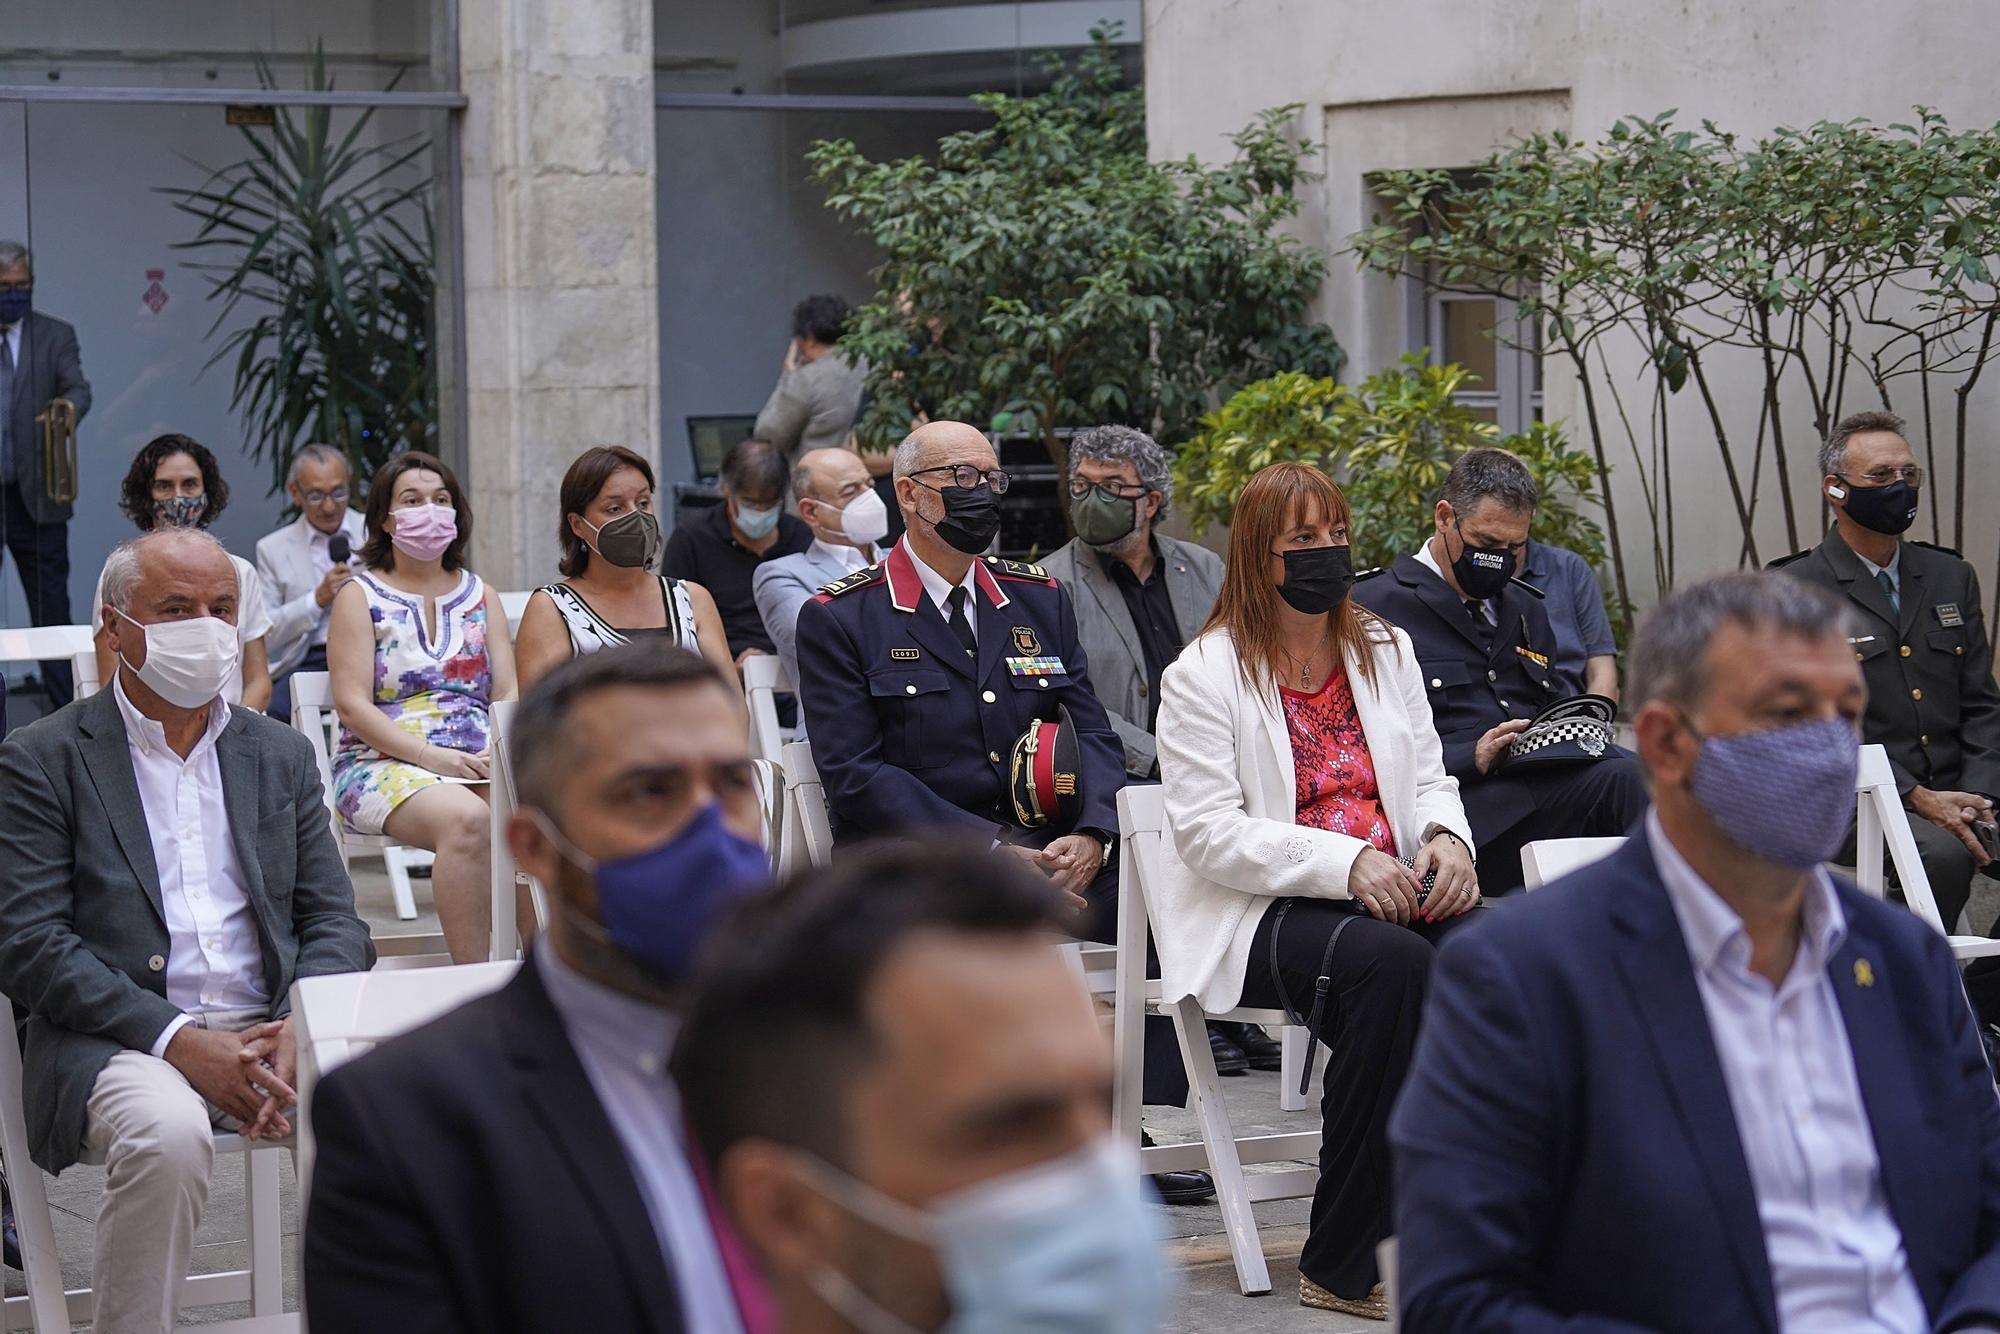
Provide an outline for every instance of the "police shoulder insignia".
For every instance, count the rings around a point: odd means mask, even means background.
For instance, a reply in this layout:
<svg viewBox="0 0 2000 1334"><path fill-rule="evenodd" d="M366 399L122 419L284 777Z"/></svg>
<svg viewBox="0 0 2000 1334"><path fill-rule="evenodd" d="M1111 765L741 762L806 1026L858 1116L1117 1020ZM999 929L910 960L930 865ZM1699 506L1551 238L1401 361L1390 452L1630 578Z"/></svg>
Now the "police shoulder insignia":
<svg viewBox="0 0 2000 1334"><path fill-rule="evenodd" d="M1388 566L1377 566L1356 573L1353 577L1355 582L1363 581L1387 572Z"/></svg>
<svg viewBox="0 0 2000 1334"><path fill-rule="evenodd" d="M1055 582L1043 567L1036 564L1009 560L996 557L988 557L987 561L997 574L1049 583Z"/></svg>
<svg viewBox="0 0 2000 1334"><path fill-rule="evenodd" d="M819 590L819 594L827 596L835 596L878 581L883 576L880 565L871 565L824 585Z"/></svg>

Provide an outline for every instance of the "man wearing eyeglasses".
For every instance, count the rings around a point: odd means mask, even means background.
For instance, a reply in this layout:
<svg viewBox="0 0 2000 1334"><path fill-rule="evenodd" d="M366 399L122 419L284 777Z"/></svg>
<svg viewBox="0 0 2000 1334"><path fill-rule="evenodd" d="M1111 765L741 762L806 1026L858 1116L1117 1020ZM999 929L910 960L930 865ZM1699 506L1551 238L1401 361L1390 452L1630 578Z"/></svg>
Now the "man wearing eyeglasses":
<svg viewBox="0 0 2000 1334"><path fill-rule="evenodd" d="M352 574L351 560L363 543L363 517L349 506L352 490L351 469L344 452L327 444L308 444L294 457L286 489L300 518L258 541L255 560L274 609L266 644L274 684L268 714L287 721L291 713L290 677L298 671L325 671L329 610L332 600Z"/></svg>
<svg viewBox="0 0 2000 1334"><path fill-rule="evenodd" d="M1952 931L1968 901L1974 869L1996 869L1974 826L1993 820L1994 795L2000 792L2000 704L1977 576L1956 551L1901 537L1918 518L1924 473L1916 464L1900 416L1872 410L1848 416L1837 424L1820 451L1823 493L1834 514L1834 526L1819 546L1775 562L1773 567L1840 593L1861 616L1851 641L1869 690L1862 739L1886 748L1943 922Z"/></svg>

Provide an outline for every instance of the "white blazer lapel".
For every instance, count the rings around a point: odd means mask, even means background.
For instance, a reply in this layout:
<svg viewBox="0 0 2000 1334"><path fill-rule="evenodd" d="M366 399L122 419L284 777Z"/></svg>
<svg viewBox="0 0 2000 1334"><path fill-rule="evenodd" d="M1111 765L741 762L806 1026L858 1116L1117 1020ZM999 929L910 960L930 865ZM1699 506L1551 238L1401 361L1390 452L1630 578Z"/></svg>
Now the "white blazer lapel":
<svg viewBox="0 0 2000 1334"><path fill-rule="evenodd" d="M1261 767L1260 785L1276 780L1276 789L1262 792L1267 809L1248 811L1253 815L1278 818L1273 812L1282 811L1289 814L1295 811L1296 793L1295 761L1281 699L1275 684L1264 690L1255 689L1244 683L1233 654L1227 665L1241 697L1247 699L1248 707L1239 710L1239 717L1255 717L1266 731L1267 743L1260 746L1251 735L1239 736L1239 754L1269 758Z"/></svg>

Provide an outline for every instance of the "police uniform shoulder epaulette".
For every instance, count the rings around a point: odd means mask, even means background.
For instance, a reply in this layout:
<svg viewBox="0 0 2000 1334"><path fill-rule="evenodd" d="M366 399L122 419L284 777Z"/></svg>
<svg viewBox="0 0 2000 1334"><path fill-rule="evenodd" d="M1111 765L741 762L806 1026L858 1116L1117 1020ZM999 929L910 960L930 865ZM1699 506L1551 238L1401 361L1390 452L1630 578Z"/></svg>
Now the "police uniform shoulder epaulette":
<svg viewBox="0 0 2000 1334"><path fill-rule="evenodd" d="M1538 599L1545 599L1546 595L1544 591L1518 577L1514 577L1509 580L1513 585L1529 593Z"/></svg>
<svg viewBox="0 0 2000 1334"><path fill-rule="evenodd" d="M1377 566L1358 572L1353 576L1356 583L1366 580L1384 573L1388 570L1388 566Z"/></svg>
<svg viewBox="0 0 2000 1334"><path fill-rule="evenodd" d="M1918 540L1912 540L1910 544L1943 553L1959 559L1963 559L1961 552L1957 549L1930 542Z"/></svg>
<svg viewBox="0 0 2000 1334"><path fill-rule="evenodd" d="M1767 568L1774 570L1782 568L1801 560L1812 554L1818 548L1809 548L1777 559L1770 562Z"/></svg>
<svg viewBox="0 0 2000 1334"><path fill-rule="evenodd" d="M822 586L818 591L821 596L833 597L879 581L885 576L882 567L879 563L862 568Z"/></svg>
<svg viewBox="0 0 2000 1334"><path fill-rule="evenodd" d="M1038 582L1052 585L1058 582L1044 568L1036 564L990 556L985 559L995 575Z"/></svg>

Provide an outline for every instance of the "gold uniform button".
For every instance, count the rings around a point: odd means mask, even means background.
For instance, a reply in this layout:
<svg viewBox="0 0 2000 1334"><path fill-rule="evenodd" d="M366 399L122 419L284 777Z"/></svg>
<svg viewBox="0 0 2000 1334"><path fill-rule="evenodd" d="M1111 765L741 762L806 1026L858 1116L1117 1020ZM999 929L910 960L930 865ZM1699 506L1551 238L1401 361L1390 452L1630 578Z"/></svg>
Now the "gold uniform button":
<svg viewBox="0 0 2000 1334"><path fill-rule="evenodd" d="M906 694L911 695L917 694L917 688L912 684L910 685L906 685Z"/></svg>
<svg viewBox="0 0 2000 1334"><path fill-rule="evenodd" d="M982 699L984 703L991 704L996 703L996 696L993 691L987 690L982 693Z"/></svg>
<svg viewBox="0 0 2000 1334"><path fill-rule="evenodd" d="M1920 744L1926 747L1929 745L1929 739L1927 734L1920 736Z"/></svg>
<svg viewBox="0 0 2000 1334"><path fill-rule="evenodd" d="M1959 646L1955 646L1954 651L1955 655L1962 655L1965 651L1963 645Z"/></svg>
<svg viewBox="0 0 2000 1334"><path fill-rule="evenodd" d="M996 764L1001 763L1002 759L999 753L989 751L989 762Z"/></svg>
<svg viewBox="0 0 2000 1334"><path fill-rule="evenodd" d="M1906 659L1911 656L1912 650L1909 645L1902 645L1900 648L1900 655Z"/></svg>
<svg viewBox="0 0 2000 1334"><path fill-rule="evenodd" d="M1911 698L1916 701L1921 701L1923 697L1921 689L1913 689L1911 692Z"/></svg>

